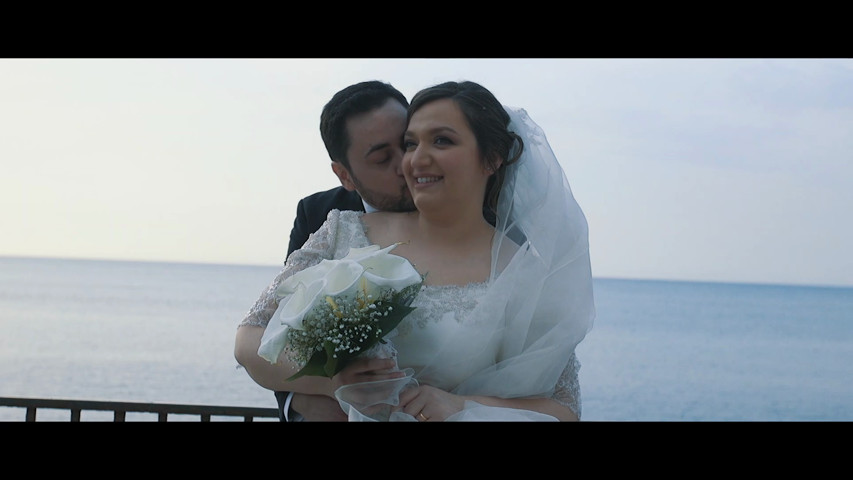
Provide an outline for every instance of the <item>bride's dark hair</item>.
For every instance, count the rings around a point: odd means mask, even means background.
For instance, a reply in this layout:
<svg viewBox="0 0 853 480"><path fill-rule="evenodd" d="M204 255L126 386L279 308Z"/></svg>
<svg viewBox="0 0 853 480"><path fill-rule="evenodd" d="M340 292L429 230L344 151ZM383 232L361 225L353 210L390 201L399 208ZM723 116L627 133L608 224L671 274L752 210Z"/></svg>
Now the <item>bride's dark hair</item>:
<svg viewBox="0 0 853 480"><path fill-rule="evenodd" d="M415 94L410 103L407 120L411 120L412 114L425 104L437 100L447 98L451 99L458 105L475 137L486 167L494 171L487 183L483 209L494 215L497 209L497 202L505 177L505 167L517 161L521 155L524 147L522 139L514 132L507 130L511 119L503 106L488 89L472 81L450 81L426 88ZM517 141L517 148L513 149Z"/></svg>

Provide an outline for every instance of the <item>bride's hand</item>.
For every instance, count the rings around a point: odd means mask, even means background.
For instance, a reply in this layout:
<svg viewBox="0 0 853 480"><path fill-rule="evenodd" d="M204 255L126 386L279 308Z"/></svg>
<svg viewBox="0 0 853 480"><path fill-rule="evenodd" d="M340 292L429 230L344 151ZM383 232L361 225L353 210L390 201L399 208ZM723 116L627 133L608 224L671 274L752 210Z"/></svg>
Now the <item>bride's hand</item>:
<svg viewBox="0 0 853 480"><path fill-rule="evenodd" d="M464 409L465 398L428 385L422 385L417 387L405 389L400 395L400 403L396 409L412 416L419 421L443 421L450 416Z"/></svg>
<svg viewBox="0 0 853 480"><path fill-rule="evenodd" d="M396 361L392 358L358 358L348 365L332 378L332 382L334 386L333 390L347 384L375 381L403 377L405 373L396 368Z"/></svg>

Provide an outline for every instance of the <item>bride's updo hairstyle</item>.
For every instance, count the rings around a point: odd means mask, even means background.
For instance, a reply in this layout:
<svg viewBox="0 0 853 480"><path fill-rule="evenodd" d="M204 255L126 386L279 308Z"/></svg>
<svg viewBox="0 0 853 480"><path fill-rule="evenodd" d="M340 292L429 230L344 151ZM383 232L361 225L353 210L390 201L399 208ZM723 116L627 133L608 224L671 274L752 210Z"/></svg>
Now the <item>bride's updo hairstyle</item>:
<svg viewBox="0 0 853 480"><path fill-rule="evenodd" d="M497 209L498 197L504 181L505 173L504 167L517 161L523 150L523 141L517 134L507 130L510 118L504 107L489 90L473 81L454 82L450 81L420 90L412 99L408 111L408 120L411 120L412 115L425 104L438 100L448 98L452 100L458 105L475 137L484 162L484 166L494 172L490 177L487 183L483 209L493 216ZM517 141L517 149L513 149Z"/></svg>

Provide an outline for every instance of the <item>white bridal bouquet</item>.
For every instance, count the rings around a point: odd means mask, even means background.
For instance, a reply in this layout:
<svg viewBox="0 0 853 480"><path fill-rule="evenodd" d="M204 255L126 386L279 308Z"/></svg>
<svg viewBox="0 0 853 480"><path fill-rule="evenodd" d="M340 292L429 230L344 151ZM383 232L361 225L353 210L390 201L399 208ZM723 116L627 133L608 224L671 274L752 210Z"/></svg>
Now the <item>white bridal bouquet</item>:
<svg viewBox="0 0 853 480"><path fill-rule="evenodd" d="M424 277L404 258L389 253L398 243L382 249L377 245L351 249L345 257L335 260L323 260L318 264L301 271L282 281L276 291L276 298L288 300L279 304L264 333L258 355L275 364L283 350L287 349L286 357L304 366L290 380L306 375L333 377L353 359L366 351L386 343L385 336L394 329L404 317L414 310L410 305L420 290Z"/></svg>

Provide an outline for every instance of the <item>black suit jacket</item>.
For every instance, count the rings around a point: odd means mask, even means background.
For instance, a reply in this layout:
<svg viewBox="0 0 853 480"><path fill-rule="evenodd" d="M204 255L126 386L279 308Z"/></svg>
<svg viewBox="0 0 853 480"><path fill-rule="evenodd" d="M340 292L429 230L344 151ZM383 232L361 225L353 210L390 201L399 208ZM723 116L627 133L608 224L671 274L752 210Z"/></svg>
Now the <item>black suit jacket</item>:
<svg viewBox="0 0 853 480"><path fill-rule="evenodd" d="M298 203L296 216L291 234L287 256L304 245L310 234L316 232L325 221L329 212L334 209L364 211L364 207L361 197L354 191L349 191L340 186L329 190L313 194L303 198ZM278 405L280 420L285 422L284 407L288 392L278 390L275 395Z"/></svg>
<svg viewBox="0 0 853 480"><path fill-rule="evenodd" d="M340 186L329 190L313 194L302 199L298 203L296 216L291 234L287 255L300 248L307 240L310 234L316 232L326 219L331 209L365 211L362 200L356 191L349 191Z"/></svg>

